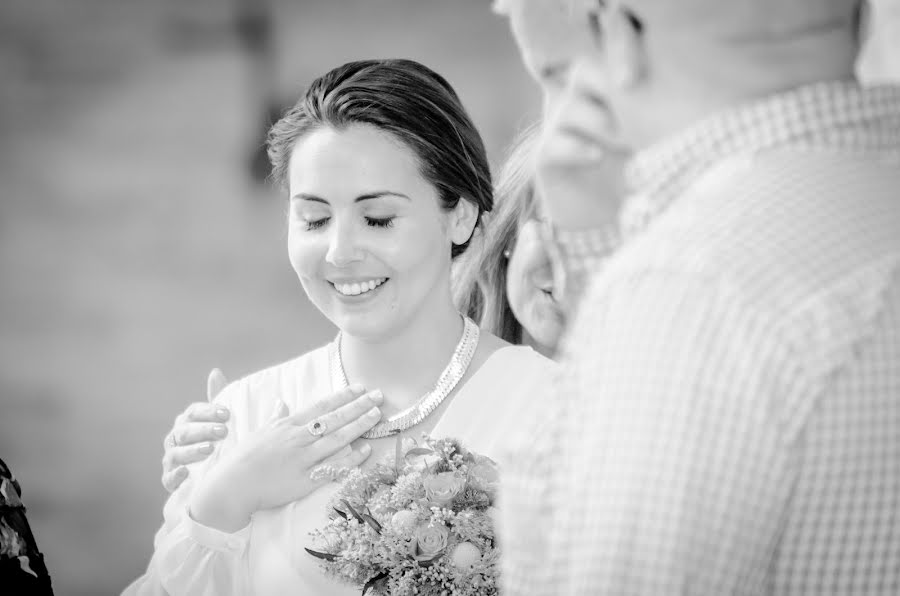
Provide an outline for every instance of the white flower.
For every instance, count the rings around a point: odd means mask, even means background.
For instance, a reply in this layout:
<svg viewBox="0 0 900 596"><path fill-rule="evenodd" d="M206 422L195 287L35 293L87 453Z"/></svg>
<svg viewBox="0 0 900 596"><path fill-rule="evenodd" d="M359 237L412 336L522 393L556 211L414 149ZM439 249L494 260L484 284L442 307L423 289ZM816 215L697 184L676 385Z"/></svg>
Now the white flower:
<svg viewBox="0 0 900 596"><path fill-rule="evenodd" d="M451 555L451 560L453 564L457 569L464 570L471 568L477 562L481 559L481 554L477 546L470 542L460 542L454 549Z"/></svg>

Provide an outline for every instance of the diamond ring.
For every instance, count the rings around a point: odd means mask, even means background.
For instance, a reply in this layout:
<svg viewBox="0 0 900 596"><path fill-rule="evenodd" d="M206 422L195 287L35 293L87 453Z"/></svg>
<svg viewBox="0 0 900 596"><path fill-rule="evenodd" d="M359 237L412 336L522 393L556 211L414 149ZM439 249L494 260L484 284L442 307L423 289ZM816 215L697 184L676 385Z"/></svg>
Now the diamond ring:
<svg viewBox="0 0 900 596"><path fill-rule="evenodd" d="M320 419L314 419L307 424L307 429L310 434L315 437L318 437L326 433L327 427L326 423Z"/></svg>

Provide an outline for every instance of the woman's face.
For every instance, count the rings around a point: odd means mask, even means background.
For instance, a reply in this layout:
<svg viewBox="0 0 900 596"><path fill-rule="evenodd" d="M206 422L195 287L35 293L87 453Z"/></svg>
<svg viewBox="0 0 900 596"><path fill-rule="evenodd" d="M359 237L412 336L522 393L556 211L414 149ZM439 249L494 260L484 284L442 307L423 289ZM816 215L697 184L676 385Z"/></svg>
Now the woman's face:
<svg viewBox="0 0 900 596"><path fill-rule="evenodd" d="M563 311L554 296L554 275L546 245L540 234L540 216L535 214L519 224L517 241L510 254L507 270L507 296L514 315L529 335L540 344L551 351L555 350L563 330L564 322Z"/></svg>
<svg viewBox="0 0 900 596"><path fill-rule="evenodd" d="M346 334L375 340L393 334L432 305L448 300L451 244L450 213L441 207L436 189L420 174L415 154L399 140L369 125L356 125L340 131L323 126L299 139L289 162L289 257L306 293L318 309Z"/></svg>

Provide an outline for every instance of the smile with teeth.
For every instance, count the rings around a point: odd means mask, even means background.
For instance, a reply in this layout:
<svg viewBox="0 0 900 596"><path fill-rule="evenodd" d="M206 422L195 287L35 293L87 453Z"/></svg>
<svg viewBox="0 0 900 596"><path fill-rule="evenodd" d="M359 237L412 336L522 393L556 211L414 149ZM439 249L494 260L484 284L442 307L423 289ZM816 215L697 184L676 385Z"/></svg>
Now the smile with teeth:
<svg viewBox="0 0 900 596"><path fill-rule="evenodd" d="M354 296L367 293L382 285L389 278L379 278L366 281L349 283L334 283L332 284L340 294L348 296Z"/></svg>

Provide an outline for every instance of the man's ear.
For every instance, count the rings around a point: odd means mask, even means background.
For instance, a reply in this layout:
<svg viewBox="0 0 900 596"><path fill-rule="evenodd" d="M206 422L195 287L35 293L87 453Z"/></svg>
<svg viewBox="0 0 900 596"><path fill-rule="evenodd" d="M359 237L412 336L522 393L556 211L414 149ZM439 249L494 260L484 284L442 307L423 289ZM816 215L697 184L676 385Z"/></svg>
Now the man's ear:
<svg viewBox="0 0 900 596"><path fill-rule="evenodd" d="M619 90L629 90L642 82L649 71L648 59L642 27L639 21L623 8L614 4L612 8L603 11L601 17L606 38L605 48L610 76L610 84Z"/></svg>
<svg viewBox="0 0 900 596"><path fill-rule="evenodd" d="M456 245L462 245L469 241L473 235L478 218L479 211L474 202L461 198L450 214L450 235L452 242Z"/></svg>

